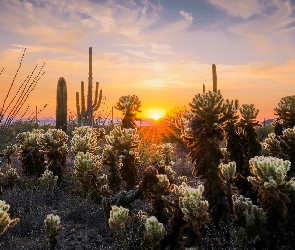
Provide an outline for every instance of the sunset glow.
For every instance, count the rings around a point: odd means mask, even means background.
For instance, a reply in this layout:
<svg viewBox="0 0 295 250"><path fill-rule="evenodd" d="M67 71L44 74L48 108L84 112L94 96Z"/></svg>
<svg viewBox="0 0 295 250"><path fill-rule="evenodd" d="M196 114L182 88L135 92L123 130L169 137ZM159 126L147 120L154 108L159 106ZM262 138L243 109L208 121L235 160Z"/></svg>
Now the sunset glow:
<svg viewBox="0 0 295 250"><path fill-rule="evenodd" d="M158 120L164 116L165 112L164 110L156 109L151 109L153 110L148 110L148 118L151 118L155 120Z"/></svg>
<svg viewBox="0 0 295 250"><path fill-rule="evenodd" d="M260 110L257 119L261 120L275 117L274 110L282 97L295 94L294 82L295 78L295 33L295 1L287 0L266 1L258 0L241 1L221 0L188 1L172 0L167 1L161 0L84 0L82 5L78 0L67 1L37 0L2 0L0 4L0 71L5 68L0 77L0 100L4 99L18 67L24 48L28 49L8 100L13 99L13 94L38 63L37 71L44 61L48 60L44 68L45 73L26 102L30 104L29 113L34 112L36 106L40 107L49 104L39 117L55 117L56 103L56 88L59 77L65 77L68 89L68 110L76 113L76 92L80 92L80 82L84 81L87 87L88 75L88 49L92 46L93 74L93 82L99 82L105 99L99 110L105 114L111 114L111 109L122 95L137 95L142 103L140 117L158 119L165 114L161 111L148 111L155 107L160 110L168 110L189 105L195 95L202 92L204 83L206 91L212 90L212 78L211 65L216 64L217 70L218 88L225 99L238 99L240 104L253 104ZM122 113L114 109L114 117L121 117Z"/></svg>

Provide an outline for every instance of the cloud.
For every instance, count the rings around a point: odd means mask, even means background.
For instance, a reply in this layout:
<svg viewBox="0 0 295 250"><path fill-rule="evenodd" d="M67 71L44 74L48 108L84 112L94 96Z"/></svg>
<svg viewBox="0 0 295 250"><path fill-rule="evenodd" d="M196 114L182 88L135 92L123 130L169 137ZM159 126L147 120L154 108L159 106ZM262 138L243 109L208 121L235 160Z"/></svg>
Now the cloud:
<svg viewBox="0 0 295 250"><path fill-rule="evenodd" d="M181 10L180 13L180 14L188 20L191 21L193 21L193 17L192 14L190 14L186 12Z"/></svg>
<svg viewBox="0 0 295 250"><path fill-rule="evenodd" d="M262 13L261 12L261 7L262 7L259 1L257 0L238 1L236 0L209 0L210 3L220 8L225 10L229 14L236 17L241 17L245 19L246 19L256 14Z"/></svg>
<svg viewBox="0 0 295 250"><path fill-rule="evenodd" d="M142 51L128 50L125 51L133 55L147 59L153 59L153 57L148 56Z"/></svg>

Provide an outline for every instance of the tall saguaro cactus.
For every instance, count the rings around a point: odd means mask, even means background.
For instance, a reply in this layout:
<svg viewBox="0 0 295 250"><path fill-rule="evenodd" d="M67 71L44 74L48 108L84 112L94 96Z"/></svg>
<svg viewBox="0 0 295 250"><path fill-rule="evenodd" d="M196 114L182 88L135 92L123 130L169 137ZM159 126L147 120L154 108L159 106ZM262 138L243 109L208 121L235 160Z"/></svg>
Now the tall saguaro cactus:
<svg viewBox="0 0 295 250"><path fill-rule="evenodd" d="M84 83L85 82L81 81L81 106L80 108L79 96L79 92L76 92L76 98L77 118L78 126L84 125L93 126L94 119L93 116L94 111L97 111L100 106L102 99L102 90L100 90L99 96L98 94L99 84L100 83L96 82L96 86L94 102L93 103L92 95L93 81L92 83L93 78L92 69L92 47L89 47L89 70L88 85L87 104L87 108L86 110L85 96L84 87Z"/></svg>
<svg viewBox="0 0 295 250"><path fill-rule="evenodd" d="M217 93L217 78L216 65L214 64L212 64L212 69L213 83L213 92Z"/></svg>
<svg viewBox="0 0 295 250"><path fill-rule="evenodd" d="M58 81L57 88L57 98L56 103L57 101L56 108L56 128L58 129L62 129L66 134L67 132L67 87L65 79L62 77L60 77Z"/></svg>

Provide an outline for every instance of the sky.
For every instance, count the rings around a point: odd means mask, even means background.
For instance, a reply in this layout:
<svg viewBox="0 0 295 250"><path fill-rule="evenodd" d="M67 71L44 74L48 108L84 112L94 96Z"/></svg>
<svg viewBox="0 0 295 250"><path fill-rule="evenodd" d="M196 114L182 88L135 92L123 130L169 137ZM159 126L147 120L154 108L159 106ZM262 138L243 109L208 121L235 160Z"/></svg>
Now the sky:
<svg viewBox="0 0 295 250"><path fill-rule="evenodd" d="M106 100L99 109L109 115L112 106L115 106L121 96L130 95L137 95L142 103L140 118L151 118L153 110L167 111L177 107L187 106L196 94L202 93L203 83L207 91L212 89L212 63L217 65L218 88L225 99L233 100L238 99L240 104L254 104L260 111L257 118L261 120L275 117L274 110L282 97L295 94L295 0L111 0L0 0L0 71L4 68L0 78L0 100L3 101L18 67L25 47L26 49L21 68L11 91L10 99L38 63L38 70L46 60L45 72L28 99L30 106L29 113L48 104L38 117L55 117L57 80L63 76L67 82L69 112L76 113L75 93L80 91L80 81L88 82L88 49L92 46L93 60L93 82L99 82ZM120 111L114 110L114 116L121 116Z"/></svg>

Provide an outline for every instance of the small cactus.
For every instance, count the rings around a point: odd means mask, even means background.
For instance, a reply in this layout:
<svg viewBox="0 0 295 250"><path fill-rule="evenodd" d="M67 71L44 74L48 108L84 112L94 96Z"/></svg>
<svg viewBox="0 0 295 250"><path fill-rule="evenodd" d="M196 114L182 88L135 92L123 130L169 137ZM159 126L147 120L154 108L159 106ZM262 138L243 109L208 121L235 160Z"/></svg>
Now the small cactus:
<svg viewBox="0 0 295 250"><path fill-rule="evenodd" d="M144 236L152 245L154 250L158 244L159 246L161 240L163 239L166 232L164 227L162 223L158 222L157 218L155 216L151 216L145 220L145 229Z"/></svg>
<svg viewBox="0 0 295 250"><path fill-rule="evenodd" d="M110 212L110 217L108 221L108 224L112 232L117 235L124 235L124 230L129 226L131 222L131 218L129 214L129 210L120 206L121 207L113 206L112 205L112 209Z"/></svg>
<svg viewBox="0 0 295 250"><path fill-rule="evenodd" d="M10 205L8 204L6 204L6 202L2 200L0 200L0 236L10 227L12 227L19 222L20 219L19 218L11 219L9 214L8 211L10 207Z"/></svg>
<svg viewBox="0 0 295 250"><path fill-rule="evenodd" d="M48 235L48 239L50 246L49 250L50 249L51 250L55 249L55 248L57 244L57 240L56 238L60 233L63 228L60 224L60 217L57 215L49 214L44 221L44 226L46 231Z"/></svg>

